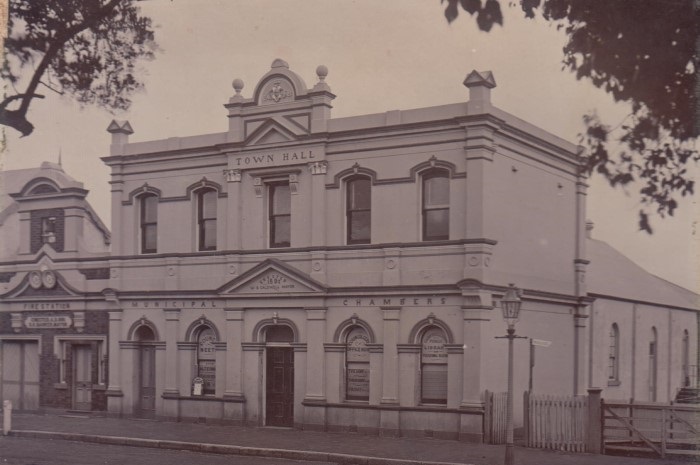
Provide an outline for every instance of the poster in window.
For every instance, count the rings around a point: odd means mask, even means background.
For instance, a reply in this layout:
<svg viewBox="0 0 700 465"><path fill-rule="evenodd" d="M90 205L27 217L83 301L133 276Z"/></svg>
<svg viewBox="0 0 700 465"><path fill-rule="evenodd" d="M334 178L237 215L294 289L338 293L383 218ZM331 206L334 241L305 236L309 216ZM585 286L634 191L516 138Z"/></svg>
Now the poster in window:
<svg viewBox="0 0 700 465"><path fill-rule="evenodd" d="M423 338L422 351L422 363L426 363L443 364L447 363L447 352L445 348L446 339L441 329L431 329L426 332Z"/></svg>
<svg viewBox="0 0 700 465"><path fill-rule="evenodd" d="M200 360L198 373L199 377L203 379L204 383L204 394L211 394L215 392L215 360Z"/></svg>
<svg viewBox="0 0 700 465"><path fill-rule="evenodd" d="M369 346L368 348L369 339L365 330L358 327L350 331L347 338L347 362L369 362Z"/></svg>
<svg viewBox="0 0 700 465"><path fill-rule="evenodd" d="M352 400L369 400L369 366L370 356L368 344L369 338L366 331L360 327L355 327L348 333L346 350L347 372L347 399Z"/></svg>
<svg viewBox="0 0 700 465"><path fill-rule="evenodd" d="M369 400L369 384L370 372L368 363L349 363L347 370L347 398L351 400Z"/></svg>

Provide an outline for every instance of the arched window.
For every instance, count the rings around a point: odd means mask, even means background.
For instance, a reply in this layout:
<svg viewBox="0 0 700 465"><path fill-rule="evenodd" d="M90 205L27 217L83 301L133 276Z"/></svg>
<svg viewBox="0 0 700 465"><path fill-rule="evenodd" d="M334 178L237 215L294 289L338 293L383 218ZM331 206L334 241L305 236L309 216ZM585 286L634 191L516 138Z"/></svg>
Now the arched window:
<svg viewBox="0 0 700 465"><path fill-rule="evenodd" d="M444 331L440 328L436 326L429 326L424 331L421 338L421 403L443 404L447 404L447 351L445 345L448 340Z"/></svg>
<svg viewBox="0 0 700 465"><path fill-rule="evenodd" d="M346 184L346 215L347 235L346 240L347 244L367 244L371 242L371 180L363 176L349 178Z"/></svg>
<svg viewBox="0 0 700 465"><path fill-rule="evenodd" d="M683 334L682 343L682 355L681 353L682 361L682 386L687 387L691 385L690 380L690 343L689 334L688 330L684 330Z"/></svg>
<svg viewBox="0 0 700 465"><path fill-rule="evenodd" d="M207 250L215 250L217 246L217 239L216 235L217 223L217 190L207 188L199 190L196 194L197 200L198 241L198 249L202 251Z"/></svg>
<svg viewBox="0 0 700 465"><path fill-rule="evenodd" d="M289 182L277 182L268 184L268 195L269 247L273 248L284 247L289 247L291 244L291 192Z"/></svg>
<svg viewBox="0 0 700 465"><path fill-rule="evenodd" d="M345 352L346 374L346 400L369 401L370 366L370 359L369 346L370 338L365 329L359 326L353 326L347 333L345 340L346 348Z"/></svg>
<svg viewBox="0 0 700 465"><path fill-rule="evenodd" d="M208 325L201 325L196 332L197 352L197 376L203 379L204 383L202 394L215 394L216 370L216 349L215 344L217 341L216 331Z"/></svg>
<svg viewBox="0 0 700 465"><path fill-rule="evenodd" d="M657 400L657 384L658 344L657 331L655 327L652 327L649 345L649 393L650 391L649 400L652 402Z"/></svg>
<svg viewBox="0 0 700 465"><path fill-rule="evenodd" d="M619 329L617 324L613 323L610 329L609 338L608 372L608 382L615 382L619 381Z"/></svg>
<svg viewBox="0 0 700 465"><path fill-rule="evenodd" d="M146 194L139 197L140 219L140 235L141 253L157 253L157 217L158 197L153 194Z"/></svg>
<svg viewBox="0 0 700 465"><path fill-rule="evenodd" d="M438 169L428 171L422 175L422 238L424 241L439 240L445 240L449 239L449 205L450 201L449 184L449 174L446 170Z"/></svg>

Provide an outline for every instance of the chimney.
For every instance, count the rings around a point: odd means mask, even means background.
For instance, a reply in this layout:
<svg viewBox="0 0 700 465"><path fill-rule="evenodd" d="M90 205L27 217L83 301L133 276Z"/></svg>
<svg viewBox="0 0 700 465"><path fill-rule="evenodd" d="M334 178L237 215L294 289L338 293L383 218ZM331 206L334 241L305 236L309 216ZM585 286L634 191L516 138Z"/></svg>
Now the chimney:
<svg viewBox="0 0 700 465"><path fill-rule="evenodd" d="M474 70L468 74L463 83L469 90L469 114L485 113L490 109L491 103L490 97L491 89L497 86L492 71L485 71L479 72Z"/></svg>
<svg viewBox="0 0 700 465"><path fill-rule="evenodd" d="M112 138L111 145L120 145L127 144L128 142L129 135L134 132L132 128L127 120L119 121L113 119L107 129L108 132L112 134Z"/></svg>

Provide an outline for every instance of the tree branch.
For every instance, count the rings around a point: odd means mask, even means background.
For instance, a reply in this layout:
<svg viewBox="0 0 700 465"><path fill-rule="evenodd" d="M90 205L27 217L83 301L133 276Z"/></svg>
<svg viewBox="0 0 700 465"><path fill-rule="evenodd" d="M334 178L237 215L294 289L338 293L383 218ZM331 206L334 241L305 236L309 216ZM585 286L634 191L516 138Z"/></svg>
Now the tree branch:
<svg viewBox="0 0 700 465"><path fill-rule="evenodd" d="M66 42L79 33L97 24L109 14L122 0L111 0L92 15L84 21L57 33L52 43L39 64L33 75L31 80L24 93L20 107L16 110L18 115L22 116L26 116L30 103L36 94L34 93L37 88L44 73L58 52L62 49Z"/></svg>

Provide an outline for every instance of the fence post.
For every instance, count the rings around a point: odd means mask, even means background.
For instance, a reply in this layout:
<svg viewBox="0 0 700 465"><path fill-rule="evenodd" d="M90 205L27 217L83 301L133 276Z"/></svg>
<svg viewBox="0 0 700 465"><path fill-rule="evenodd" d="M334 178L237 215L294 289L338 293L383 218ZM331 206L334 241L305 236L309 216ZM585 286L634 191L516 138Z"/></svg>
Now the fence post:
<svg viewBox="0 0 700 465"><path fill-rule="evenodd" d="M484 408L483 425L484 441L487 445L492 443L491 428L492 416L491 418L492 410L492 399L490 391L485 389L484 394Z"/></svg>
<svg viewBox="0 0 700 465"><path fill-rule="evenodd" d="M11 425L12 405L11 401L7 400L4 400L3 405L3 435L8 435L11 429Z"/></svg>
<svg viewBox="0 0 700 465"><path fill-rule="evenodd" d="M529 391L524 391L523 398L523 410L524 414L523 416L524 432L524 436L526 448L530 446L530 416L529 395Z"/></svg>
<svg viewBox="0 0 700 465"><path fill-rule="evenodd" d="M602 451L603 433L603 420L601 400L602 388L591 388L587 390L589 395L588 402L588 425L587 452L591 453L600 454Z"/></svg>

